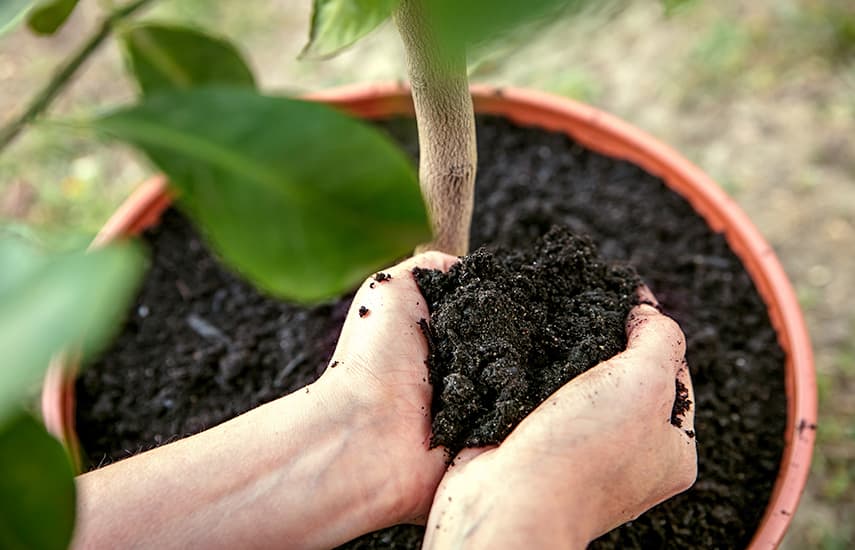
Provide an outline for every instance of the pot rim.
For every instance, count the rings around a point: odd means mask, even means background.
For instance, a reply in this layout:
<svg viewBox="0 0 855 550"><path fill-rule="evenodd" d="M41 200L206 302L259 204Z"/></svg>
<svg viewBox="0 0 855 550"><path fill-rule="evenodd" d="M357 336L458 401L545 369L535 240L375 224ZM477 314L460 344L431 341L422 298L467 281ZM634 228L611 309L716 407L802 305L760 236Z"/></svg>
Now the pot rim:
<svg viewBox="0 0 855 550"><path fill-rule="evenodd" d="M707 175L671 148L644 132L610 114L572 100L526 89L473 84L472 91L476 111L481 114L502 116L518 124L565 133L592 150L639 165L648 172L663 179L670 188L685 198L715 231L723 233L729 245L743 263L765 303L780 344L786 353L785 384L787 399L787 418L784 450L772 494L758 529L748 549L775 548L780 544L797 506L809 473L817 423L817 393L812 351L808 333L796 295L775 253L739 206ZM350 85L308 94L305 99L322 102L367 119L414 114L409 87L399 82ZM138 233L155 222L172 200L164 176L156 176L139 187L112 216L93 242L95 247L119 237ZM46 426L76 454L79 446L74 427L74 369L53 363L46 377L42 394L42 408Z"/></svg>

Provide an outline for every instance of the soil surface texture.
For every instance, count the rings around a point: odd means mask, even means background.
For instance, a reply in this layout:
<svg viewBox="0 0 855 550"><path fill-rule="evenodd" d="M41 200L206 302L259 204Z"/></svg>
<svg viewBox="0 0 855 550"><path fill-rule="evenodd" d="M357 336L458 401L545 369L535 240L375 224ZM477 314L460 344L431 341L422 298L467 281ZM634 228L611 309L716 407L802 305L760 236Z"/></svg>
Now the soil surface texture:
<svg viewBox="0 0 855 550"><path fill-rule="evenodd" d="M447 271L414 269L415 279L430 308L430 324L422 324L429 346L428 368L433 389L431 447L444 446L453 456L463 448L500 443L526 415L572 378L626 349L626 317L637 300L635 293L640 281L632 268L610 265L599 258L591 240L574 236L566 228L555 226L529 249L520 251L480 248Z"/></svg>
<svg viewBox="0 0 855 550"><path fill-rule="evenodd" d="M478 119L479 167L471 240L473 248L485 245L523 251L555 225L566 226L576 234L590 235L605 259L632 264L660 301L663 310L679 322L687 337L687 356L695 389L699 474L695 487L594 542L592 548L745 548L758 524L772 490L782 450L785 424L784 358L763 304L746 272L721 235L712 232L686 201L669 191L660 180L629 163L589 152L562 134L518 127L494 118ZM82 443L92 467L195 433L315 380L328 365L350 298L315 308L301 308L266 298L219 265L182 217L169 211L160 225L147 234L154 262L126 325L111 349L79 378L77 420ZM423 528L402 525L349 542L351 548L419 548ZM417 138L413 121L392 120L382 125L415 156Z"/></svg>

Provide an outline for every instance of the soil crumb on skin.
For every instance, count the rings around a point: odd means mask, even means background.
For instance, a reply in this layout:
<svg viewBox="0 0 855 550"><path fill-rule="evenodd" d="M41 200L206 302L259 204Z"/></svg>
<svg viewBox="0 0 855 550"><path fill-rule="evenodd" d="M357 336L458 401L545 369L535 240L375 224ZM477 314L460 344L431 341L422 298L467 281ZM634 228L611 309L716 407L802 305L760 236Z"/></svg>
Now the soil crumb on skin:
<svg viewBox="0 0 855 550"><path fill-rule="evenodd" d="M453 456L464 447L496 444L503 440L524 417L569 380L626 348L626 317L637 300L634 294L641 281L631 268L610 264L599 258L592 242L556 225L527 251L491 250L482 248L460 260L445 273L438 270L413 269L415 280L427 302L431 314L430 324L420 323L429 343L428 363L433 390L431 447L445 446Z"/></svg>
<svg viewBox="0 0 855 550"><path fill-rule="evenodd" d="M370 313L370 311L367 307L363 306L359 306L358 314L360 318L364 318L366 316Z"/></svg>
<svg viewBox="0 0 855 550"><path fill-rule="evenodd" d="M388 281L392 279L392 276L386 273L382 272L378 272L373 279L377 282L382 283Z"/></svg>
<svg viewBox="0 0 855 550"><path fill-rule="evenodd" d="M675 401L673 406L670 420L672 425L679 428L683 426L683 419L685 415L690 408L692 403L688 396L689 394L688 389L678 378L676 381L676 394Z"/></svg>

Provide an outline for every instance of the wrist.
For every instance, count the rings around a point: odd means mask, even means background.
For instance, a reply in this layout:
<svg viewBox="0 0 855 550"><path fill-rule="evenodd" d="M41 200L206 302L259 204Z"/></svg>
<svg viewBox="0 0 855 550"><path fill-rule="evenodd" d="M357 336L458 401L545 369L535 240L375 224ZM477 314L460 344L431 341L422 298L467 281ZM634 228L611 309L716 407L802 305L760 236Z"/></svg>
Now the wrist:
<svg viewBox="0 0 855 550"><path fill-rule="evenodd" d="M501 453L489 451L461 467L453 465L436 495L429 522L425 548L442 548L450 546L470 548L482 548L557 547L582 550L595 536L595 530L591 526L587 504L568 497L567 491L555 489L563 482L542 478L533 483L531 479L540 477L520 472L520 464L504 462Z"/></svg>
<svg viewBox="0 0 855 550"><path fill-rule="evenodd" d="M284 423L291 434L286 443L270 438L270 443L281 448L277 475L284 479L283 487L287 492L285 509L301 510L297 533L308 535L306 539L286 538L301 547L316 547L335 546L360 535L396 523L395 513L400 512L402 497L398 491L397 480L383 464L383 447L376 433L375 419L362 401L339 392L335 386L319 381L287 397L292 402L282 402L280 410L272 410L269 416L281 423L284 416L299 411L297 417ZM308 494L298 494L305 489Z"/></svg>
<svg viewBox="0 0 855 550"><path fill-rule="evenodd" d="M431 418L426 404L423 408L410 398L400 399L400 393L362 382L356 384L344 369L336 369L333 376L322 376L317 383L336 405L338 422L346 426L352 442L349 452L364 459L371 468L366 473L375 489L372 505L378 517L388 525L404 523L425 524L434 494L446 468L446 454L443 448L429 449L429 439ZM423 398L429 404L429 395Z"/></svg>

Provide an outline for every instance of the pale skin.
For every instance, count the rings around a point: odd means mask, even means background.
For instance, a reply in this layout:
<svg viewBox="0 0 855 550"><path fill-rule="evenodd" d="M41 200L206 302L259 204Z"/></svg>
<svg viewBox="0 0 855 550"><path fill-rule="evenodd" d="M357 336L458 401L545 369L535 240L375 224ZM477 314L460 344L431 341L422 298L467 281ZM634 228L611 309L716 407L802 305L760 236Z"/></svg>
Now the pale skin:
<svg viewBox="0 0 855 550"><path fill-rule="evenodd" d="M684 338L675 323L648 305L635 308L628 323L629 349L564 386L521 423L500 447L465 450L449 468L443 449L429 449L431 387L427 381L427 346L417 323L429 313L410 273L414 266L448 269L456 258L435 252L418 255L388 271L392 280L364 284L358 292L332 360L339 362L312 385L199 434L78 477L78 525L73 544L75 548L329 548L373 530L400 523L427 523L426 548L512 548L538 546L583 547L589 540L690 486L696 473L695 443L684 431L692 429L692 410L678 429L667 422L675 394L675 376L692 388L683 360ZM360 305L370 311L360 318Z"/></svg>

